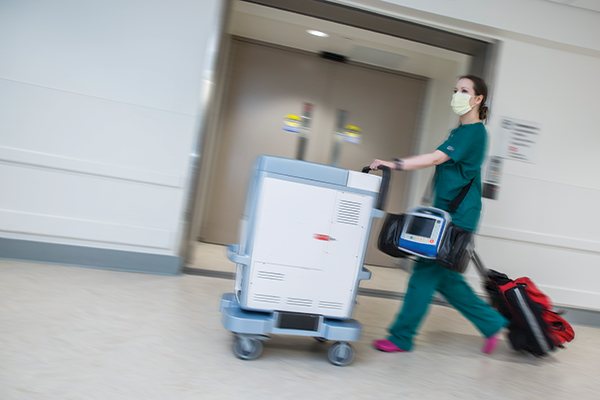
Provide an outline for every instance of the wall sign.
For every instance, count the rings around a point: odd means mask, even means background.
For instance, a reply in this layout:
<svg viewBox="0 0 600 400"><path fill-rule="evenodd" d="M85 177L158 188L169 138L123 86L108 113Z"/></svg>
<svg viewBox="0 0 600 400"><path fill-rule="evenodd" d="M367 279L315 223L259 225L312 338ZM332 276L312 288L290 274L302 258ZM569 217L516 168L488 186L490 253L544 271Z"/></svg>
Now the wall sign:
<svg viewBox="0 0 600 400"><path fill-rule="evenodd" d="M504 139L504 158L511 159L531 163L535 163L537 150L541 133L540 125L536 123L511 118L503 117L500 124L501 130L500 134Z"/></svg>

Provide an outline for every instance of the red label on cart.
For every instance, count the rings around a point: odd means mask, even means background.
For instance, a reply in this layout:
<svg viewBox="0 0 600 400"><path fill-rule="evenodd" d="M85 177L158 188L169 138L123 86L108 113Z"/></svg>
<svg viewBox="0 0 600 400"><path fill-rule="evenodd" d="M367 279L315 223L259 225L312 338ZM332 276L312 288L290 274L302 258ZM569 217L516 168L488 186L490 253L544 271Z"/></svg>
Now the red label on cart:
<svg viewBox="0 0 600 400"><path fill-rule="evenodd" d="M318 234L314 234L313 237L318 240L325 241L329 241L331 240L330 236L326 235Z"/></svg>

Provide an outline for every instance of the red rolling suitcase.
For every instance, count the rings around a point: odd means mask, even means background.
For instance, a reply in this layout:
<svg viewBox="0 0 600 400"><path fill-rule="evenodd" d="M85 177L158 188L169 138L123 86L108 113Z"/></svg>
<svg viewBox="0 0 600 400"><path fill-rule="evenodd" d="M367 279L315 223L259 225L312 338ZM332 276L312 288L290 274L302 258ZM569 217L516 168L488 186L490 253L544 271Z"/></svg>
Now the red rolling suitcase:
<svg viewBox="0 0 600 400"><path fill-rule="evenodd" d="M564 344L573 340L575 335L573 329L569 323L557 313L553 311L553 306L549 297L539 290L535 284L528 278L524 277L513 280L503 273L486 269L475 251L472 258L484 281L484 286L492 301L492 305L510 321L508 338L514 350L527 352L537 356L545 356L557 348L564 348Z"/></svg>

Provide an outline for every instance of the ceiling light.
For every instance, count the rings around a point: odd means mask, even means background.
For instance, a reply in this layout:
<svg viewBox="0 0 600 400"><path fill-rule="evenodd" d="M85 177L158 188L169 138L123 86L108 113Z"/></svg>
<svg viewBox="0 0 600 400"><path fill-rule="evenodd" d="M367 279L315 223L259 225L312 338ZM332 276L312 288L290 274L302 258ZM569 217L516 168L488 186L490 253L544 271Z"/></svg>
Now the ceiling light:
<svg viewBox="0 0 600 400"><path fill-rule="evenodd" d="M326 33L320 31L314 30L307 30L308 33L315 36L322 37L328 37L330 36Z"/></svg>

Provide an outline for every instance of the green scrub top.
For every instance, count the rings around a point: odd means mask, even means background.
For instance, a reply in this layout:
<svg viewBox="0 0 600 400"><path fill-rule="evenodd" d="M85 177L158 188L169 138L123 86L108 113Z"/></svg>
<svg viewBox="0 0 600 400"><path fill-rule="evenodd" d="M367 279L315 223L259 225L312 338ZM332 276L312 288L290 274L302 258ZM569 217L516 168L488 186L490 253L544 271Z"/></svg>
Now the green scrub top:
<svg viewBox="0 0 600 400"><path fill-rule="evenodd" d="M473 183L468 192L455 213L451 213L453 223L462 228L469 231L476 231L482 207L481 192L481 166L485 156L487 132L483 123L479 122L472 124L462 125L452 131L448 139L436 149L448 155L451 159L438 166L434 184L435 192L434 207L448 211L450 203L474 177Z"/></svg>

